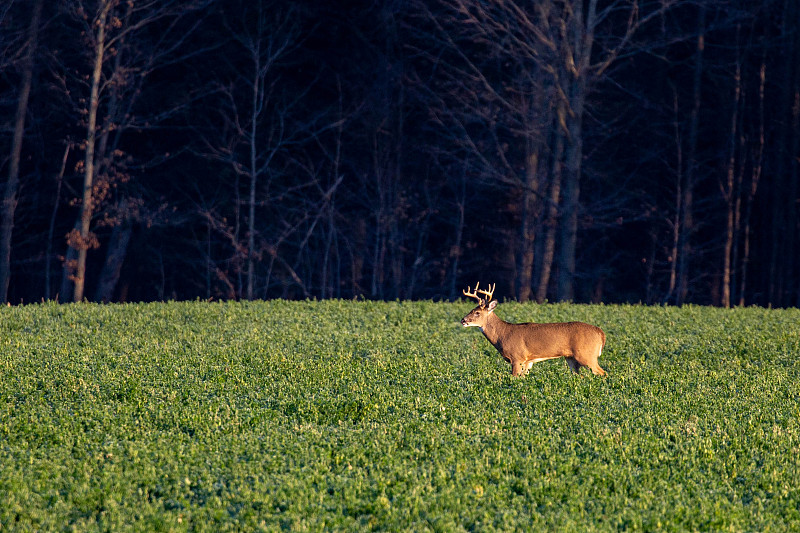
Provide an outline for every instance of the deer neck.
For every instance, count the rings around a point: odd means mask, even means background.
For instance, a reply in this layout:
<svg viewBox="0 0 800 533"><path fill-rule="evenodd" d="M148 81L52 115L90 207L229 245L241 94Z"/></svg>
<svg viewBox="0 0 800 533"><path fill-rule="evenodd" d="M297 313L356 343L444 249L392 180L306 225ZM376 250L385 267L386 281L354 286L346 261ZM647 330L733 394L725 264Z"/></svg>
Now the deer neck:
<svg viewBox="0 0 800 533"><path fill-rule="evenodd" d="M501 339L504 335L510 325L510 324L504 321L492 313L488 317L485 326L480 329L489 342L496 346L497 346Z"/></svg>

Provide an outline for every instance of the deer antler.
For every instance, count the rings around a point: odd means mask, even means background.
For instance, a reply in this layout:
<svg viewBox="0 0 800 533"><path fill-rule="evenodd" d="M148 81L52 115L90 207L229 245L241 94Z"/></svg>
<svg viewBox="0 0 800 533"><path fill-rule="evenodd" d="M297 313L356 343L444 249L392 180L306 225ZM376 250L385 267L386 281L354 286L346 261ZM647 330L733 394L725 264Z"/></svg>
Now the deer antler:
<svg viewBox="0 0 800 533"><path fill-rule="evenodd" d="M468 285L467 290L462 290L463 294L468 297L475 298L480 302L483 299L477 295L477 291L479 286L479 281L477 285L476 283L476 288L473 292L469 292L469 287Z"/></svg>
<svg viewBox="0 0 800 533"><path fill-rule="evenodd" d="M469 297L476 298L478 301L480 306L483 307L492 299L492 296L496 286L496 282L494 285L489 284L489 290L479 290L479 283L478 281L474 290L469 293L469 285L466 290L462 290L463 294ZM486 296L486 299L479 297L478 292Z"/></svg>
<svg viewBox="0 0 800 533"><path fill-rule="evenodd" d="M487 297L486 299L486 303L487 303L492 300L492 296L496 286L496 282L494 285L490 284L489 286L489 290L481 290L479 291L476 283L476 292L479 292L485 295Z"/></svg>

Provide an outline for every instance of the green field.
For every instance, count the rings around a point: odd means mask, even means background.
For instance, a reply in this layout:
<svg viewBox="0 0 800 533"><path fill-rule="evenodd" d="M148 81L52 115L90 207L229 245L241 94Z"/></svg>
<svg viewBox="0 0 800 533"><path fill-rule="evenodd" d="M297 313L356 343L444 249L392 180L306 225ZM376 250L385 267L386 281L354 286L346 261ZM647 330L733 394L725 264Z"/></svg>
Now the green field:
<svg viewBox="0 0 800 533"><path fill-rule="evenodd" d="M800 531L800 310L501 304L496 313L508 321L582 320L602 326L609 338L600 363L610 376L572 375L563 359L539 363L520 380L476 329L462 329L458 321L472 307L469 303L321 301L271 303L178 303L123 305L35 305L0 309L0 531L219 531L248 530L533 531L686 530Z"/></svg>

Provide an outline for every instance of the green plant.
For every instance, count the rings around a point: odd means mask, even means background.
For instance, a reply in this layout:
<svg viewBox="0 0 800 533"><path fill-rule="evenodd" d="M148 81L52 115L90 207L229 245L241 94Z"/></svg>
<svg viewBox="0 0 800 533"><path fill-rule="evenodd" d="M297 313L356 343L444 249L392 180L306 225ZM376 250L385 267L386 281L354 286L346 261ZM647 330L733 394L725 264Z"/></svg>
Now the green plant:
<svg viewBox="0 0 800 533"><path fill-rule="evenodd" d="M603 530L779 530L800 528L800 384L800 312L793 310L503 304L503 318L510 321L582 320L603 327L609 339L601 361L608 378L575 377L561 359L536 364L525 378L511 378L507 365L477 331L465 330L457 322L469 309L469 303L316 301L212 302L118 305L36 305L1 309L0 327L0 530L333 530L498 531L548 529Z"/></svg>

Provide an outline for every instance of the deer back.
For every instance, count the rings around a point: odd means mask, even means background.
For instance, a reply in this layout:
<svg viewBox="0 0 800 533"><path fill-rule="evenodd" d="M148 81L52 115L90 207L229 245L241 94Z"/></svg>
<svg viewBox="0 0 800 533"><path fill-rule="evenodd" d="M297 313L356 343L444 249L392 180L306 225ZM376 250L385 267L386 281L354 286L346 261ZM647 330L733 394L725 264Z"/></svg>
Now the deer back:
<svg viewBox="0 0 800 533"><path fill-rule="evenodd" d="M504 355L513 359L552 358L563 356L570 356L582 351L596 351L605 345L605 335L600 328L581 322L551 323L528 323L514 324L506 322L493 314L489 319L483 331L489 341Z"/></svg>

